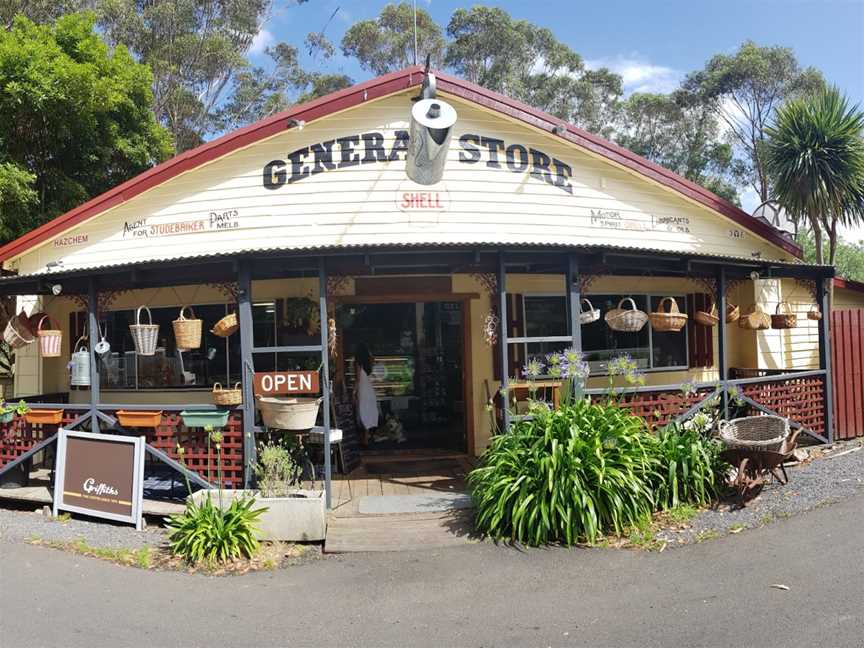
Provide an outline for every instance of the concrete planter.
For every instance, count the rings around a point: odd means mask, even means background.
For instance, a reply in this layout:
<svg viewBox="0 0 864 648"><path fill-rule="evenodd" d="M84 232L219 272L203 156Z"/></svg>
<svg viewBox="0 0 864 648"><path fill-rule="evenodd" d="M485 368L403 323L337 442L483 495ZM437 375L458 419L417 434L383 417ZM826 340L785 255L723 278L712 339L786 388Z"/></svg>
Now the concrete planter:
<svg viewBox="0 0 864 648"><path fill-rule="evenodd" d="M267 511L259 518L259 529L258 538L262 540L301 541L324 541L326 533L326 512L324 492L298 489L290 497L270 498L261 497L257 490L222 490L222 504L225 508L236 498L255 496L255 508L267 507ZM199 503L209 495L215 505L219 505L219 493L215 490L200 490L192 495L193 501Z"/></svg>

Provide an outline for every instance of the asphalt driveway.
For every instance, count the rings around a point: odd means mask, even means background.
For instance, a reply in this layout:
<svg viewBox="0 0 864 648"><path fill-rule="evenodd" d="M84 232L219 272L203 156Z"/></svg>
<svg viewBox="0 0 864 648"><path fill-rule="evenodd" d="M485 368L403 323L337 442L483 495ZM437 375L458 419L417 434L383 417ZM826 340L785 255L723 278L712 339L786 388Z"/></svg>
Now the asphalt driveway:
<svg viewBox="0 0 864 648"><path fill-rule="evenodd" d="M445 550L333 557L287 570L236 577L205 577L166 572L147 572L21 543L0 543L0 647L53 646L97 648L103 646L420 646L688 646L862 646L864 642L864 497L857 496L835 505L724 538L660 553L613 550L517 550L484 543Z"/></svg>

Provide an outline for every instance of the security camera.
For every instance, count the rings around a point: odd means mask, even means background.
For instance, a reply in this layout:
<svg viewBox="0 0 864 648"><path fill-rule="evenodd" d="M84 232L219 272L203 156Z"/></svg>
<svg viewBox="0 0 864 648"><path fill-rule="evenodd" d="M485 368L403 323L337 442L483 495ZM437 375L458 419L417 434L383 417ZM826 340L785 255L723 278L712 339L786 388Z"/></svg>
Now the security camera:
<svg viewBox="0 0 864 648"><path fill-rule="evenodd" d="M55 284L51 286L51 291L55 296L59 296L62 292L62 285L60 284Z"/></svg>

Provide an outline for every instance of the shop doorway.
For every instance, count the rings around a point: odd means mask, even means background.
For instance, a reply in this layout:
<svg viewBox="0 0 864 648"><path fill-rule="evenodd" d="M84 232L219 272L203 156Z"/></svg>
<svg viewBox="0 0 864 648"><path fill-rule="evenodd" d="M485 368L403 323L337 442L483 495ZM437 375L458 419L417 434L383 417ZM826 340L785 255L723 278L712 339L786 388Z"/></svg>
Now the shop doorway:
<svg viewBox="0 0 864 648"><path fill-rule="evenodd" d="M354 392L356 369L355 352L360 345L365 345L374 357L371 375L379 410L379 426L369 433L361 452L366 457L395 455L427 456L450 453L465 453L467 448L464 303L460 301L384 301L368 303L340 303L335 310L340 351L337 363L337 379L348 395Z"/></svg>

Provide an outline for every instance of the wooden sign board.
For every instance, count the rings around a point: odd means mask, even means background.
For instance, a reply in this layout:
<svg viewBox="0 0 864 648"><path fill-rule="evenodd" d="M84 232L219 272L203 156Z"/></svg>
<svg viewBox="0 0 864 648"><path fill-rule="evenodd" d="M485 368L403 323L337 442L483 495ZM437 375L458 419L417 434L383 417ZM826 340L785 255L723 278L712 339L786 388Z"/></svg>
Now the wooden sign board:
<svg viewBox="0 0 864 648"><path fill-rule="evenodd" d="M55 516L62 510L134 524L138 530L142 529L144 459L145 437L130 437L106 434L97 434L60 429L58 433L54 503L53 507Z"/></svg>
<svg viewBox="0 0 864 648"><path fill-rule="evenodd" d="M255 372L253 379L253 391L256 396L269 396L289 394L311 394L318 393L320 387L318 371L285 371L283 372Z"/></svg>

